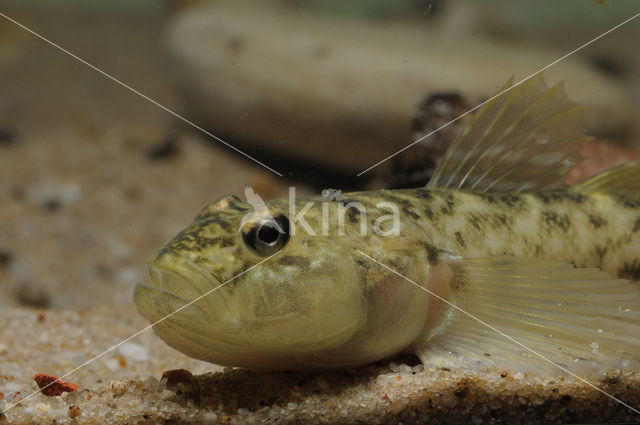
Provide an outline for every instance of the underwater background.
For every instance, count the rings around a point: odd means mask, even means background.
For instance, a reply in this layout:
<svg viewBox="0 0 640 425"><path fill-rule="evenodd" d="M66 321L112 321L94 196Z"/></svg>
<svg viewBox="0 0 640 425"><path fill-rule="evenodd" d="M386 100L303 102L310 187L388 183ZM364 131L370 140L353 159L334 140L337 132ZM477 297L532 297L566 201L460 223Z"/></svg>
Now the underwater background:
<svg viewBox="0 0 640 425"><path fill-rule="evenodd" d="M241 195L248 184L264 199L286 196L291 185L299 197L332 187L343 191L422 186L426 183L445 150L472 115L468 115L388 160L384 159L454 119L497 92L511 76L517 82L580 48L544 71L549 85L562 81L570 98L588 107L582 125L593 139L585 147L586 162L571 175L574 182L599 170L640 157L640 17L583 46L639 12L637 1L589 0L546 1L380 0L350 2L309 0L249 1L0 0L0 183L0 410L38 389L34 374L63 375L98 355L102 355L63 380L78 387L59 396L36 395L0 415L0 423L80 423L231 422L417 423L429 420L452 423L555 423L640 421L634 413L573 379L429 370L410 355L358 369L327 373L261 373L226 369L188 358L166 346L149 329L102 356L103 351L148 326L131 301L134 285L148 280L146 265L149 255L188 223L203 205L226 194ZM602 387L639 406L640 382L635 375L624 382L601 382Z"/></svg>

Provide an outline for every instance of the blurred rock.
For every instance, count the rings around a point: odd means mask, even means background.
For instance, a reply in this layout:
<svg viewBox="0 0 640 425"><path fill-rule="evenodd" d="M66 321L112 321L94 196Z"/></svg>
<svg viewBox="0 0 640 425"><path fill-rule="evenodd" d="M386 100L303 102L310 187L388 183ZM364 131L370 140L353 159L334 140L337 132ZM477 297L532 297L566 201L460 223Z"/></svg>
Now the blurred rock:
<svg viewBox="0 0 640 425"><path fill-rule="evenodd" d="M465 126L473 118L473 113L462 116L472 107L458 93L452 92L433 94L420 103L416 109L412 124L412 141L417 143L410 148L393 157L390 161L392 165L390 172L378 175L380 179L387 182L381 187L396 188L418 187L426 185L443 156Z"/></svg>
<svg viewBox="0 0 640 425"><path fill-rule="evenodd" d="M48 308L51 303L51 297L44 287L35 284L30 282L26 282L18 286L16 293L16 299L20 305L33 308Z"/></svg>
<svg viewBox="0 0 640 425"><path fill-rule="evenodd" d="M168 30L168 47L173 59L171 68L184 97L189 117L219 135L228 136L250 148L315 162L353 171L361 171L407 144L410 139L412 109L427 95L454 90L473 104L495 93L512 74L517 82L566 53L566 49L557 51L477 37L449 38L415 23L369 22L316 15L263 2L217 2L196 5L176 15ZM564 79L571 99L589 106L584 124L591 134L626 134L636 111L624 92L608 77L597 72L576 55L559 63L546 72L549 85Z"/></svg>

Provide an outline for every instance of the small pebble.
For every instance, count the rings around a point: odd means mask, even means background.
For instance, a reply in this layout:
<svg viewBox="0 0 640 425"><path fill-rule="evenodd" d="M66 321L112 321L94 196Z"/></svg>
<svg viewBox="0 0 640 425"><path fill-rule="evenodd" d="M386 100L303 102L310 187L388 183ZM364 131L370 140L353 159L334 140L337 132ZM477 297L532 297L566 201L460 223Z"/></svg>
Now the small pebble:
<svg viewBox="0 0 640 425"><path fill-rule="evenodd" d="M171 370L163 372L161 377L161 381L166 379L166 386L173 386L179 383L188 383L193 382L194 378L190 371L183 369L177 369L175 370Z"/></svg>
<svg viewBox="0 0 640 425"><path fill-rule="evenodd" d="M127 359L131 361L146 361L149 357L148 352L146 348L138 344L130 342L127 342L118 347L118 352Z"/></svg>
<svg viewBox="0 0 640 425"><path fill-rule="evenodd" d="M443 405L449 408L452 408L456 406L458 401L455 395L450 393L442 395L442 401Z"/></svg>
<svg viewBox="0 0 640 425"><path fill-rule="evenodd" d="M82 413L80 407L73 405L71 406L69 406L68 412L68 416L72 419L79 417Z"/></svg>

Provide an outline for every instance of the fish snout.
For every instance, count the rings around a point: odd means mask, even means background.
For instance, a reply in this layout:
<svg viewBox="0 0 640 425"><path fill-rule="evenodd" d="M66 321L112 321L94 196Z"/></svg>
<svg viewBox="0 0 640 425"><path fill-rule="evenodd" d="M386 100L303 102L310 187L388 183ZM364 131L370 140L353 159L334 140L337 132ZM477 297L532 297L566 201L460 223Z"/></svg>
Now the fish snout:
<svg viewBox="0 0 640 425"><path fill-rule="evenodd" d="M182 299L187 303L191 302L202 310L209 318L213 327L220 327L224 332L239 333L238 318L233 318L224 294L219 290L225 285L203 267L198 265L189 259L160 252L152 255L148 266L150 278L150 286L167 292Z"/></svg>

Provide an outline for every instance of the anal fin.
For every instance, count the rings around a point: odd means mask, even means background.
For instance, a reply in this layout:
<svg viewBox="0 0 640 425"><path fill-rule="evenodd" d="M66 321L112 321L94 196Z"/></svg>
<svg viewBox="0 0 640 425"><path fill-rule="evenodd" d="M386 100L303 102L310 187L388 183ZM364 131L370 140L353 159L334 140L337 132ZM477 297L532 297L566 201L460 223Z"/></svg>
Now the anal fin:
<svg viewBox="0 0 640 425"><path fill-rule="evenodd" d="M529 261L511 257L493 257L487 258L455 260L456 286L451 302L458 308L450 308L437 333L425 333L425 337L417 342L415 349L423 363L452 367L496 367L526 371L561 371L554 363L574 373L584 373L632 368L640 366L640 291L626 280L616 279L597 269L576 269L569 264L553 261Z"/></svg>

